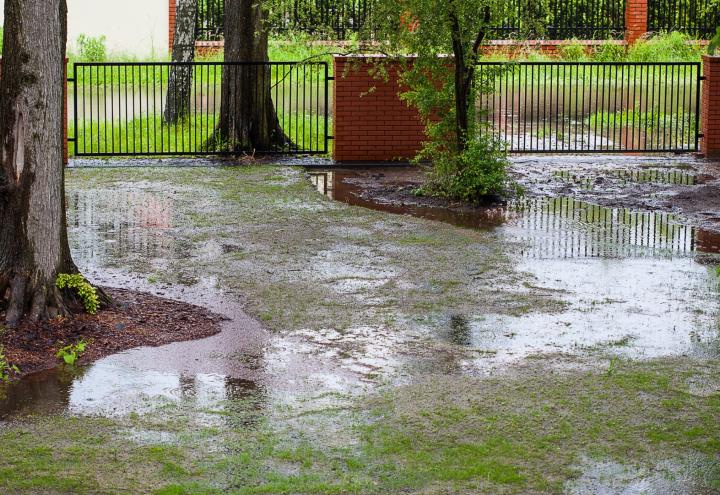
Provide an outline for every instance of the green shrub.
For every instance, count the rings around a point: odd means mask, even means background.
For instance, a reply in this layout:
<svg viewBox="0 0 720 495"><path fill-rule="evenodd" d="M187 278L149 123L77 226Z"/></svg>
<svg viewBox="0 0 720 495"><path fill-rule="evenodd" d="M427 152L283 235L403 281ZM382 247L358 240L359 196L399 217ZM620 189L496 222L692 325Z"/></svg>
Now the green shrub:
<svg viewBox="0 0 720 495"><path fill-rule="evenodd" d="M4 349L2 345L0 345L0 382L6 382L10 380L12 376L20 372L19 368L15 365L9 363L4 353Z"/></svg>
<svg viewBox="0 0 720 495"><path fill-rule="evenodd" d="M676 62L699 61L702 49L697 43L692 43L693 40L689 36L679 32L671 32L657 35L647 39L638 41L629 48L627 57L628 61L635 62Z"/></svg>
<svg viewBox="0 0 720 495"><path fill-rule="evenodd" d="M70 289L75 290L78 296L82 302L86 311L90 314L96 314L100 305L96 289L90 284L89 284L81 274L59 274L56 280L56 286L60 289Z"/></svg>
<svg viewBox="0 0 720 495"><path fill-rule="evenodd" d="M620 62L626 59L626 50L624 46L619 44L608 41L597 47L593 55L594 61L605 62Z"/></svg>
<svg viewBox="0 0 720 495"><path fill-rule="evenodd" d="M77 39L77 59L81 62L105 62L107 59L106 36L93 37L84 34L80 34Z"/></svg>
<svg viewBox="0 0 720 495"><path fill-rule="evenodd" d="M470 202L477 204L490 196L505 196L516 189L507 172L508 162L503 143L487 132L468 142L467 149L461 153L431 143L426 145L419 159L431 159L433 166L426 184L417 191L420 195L429 195Z"/></svg>
<svg viewBox="0 0 720 495"><path fill-rule="evenodd" d="M585 45L581 44L575 38L569 42L558 46L558 53L563 60L570 61L583 61L588 59Z"/></svg>

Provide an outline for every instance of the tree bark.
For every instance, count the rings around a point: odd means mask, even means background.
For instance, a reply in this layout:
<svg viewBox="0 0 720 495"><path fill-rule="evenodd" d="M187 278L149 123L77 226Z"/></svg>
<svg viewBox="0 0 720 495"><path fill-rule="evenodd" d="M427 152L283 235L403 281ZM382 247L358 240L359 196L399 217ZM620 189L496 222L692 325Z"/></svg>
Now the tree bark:
<svg viewBox="0 0 720 495"><path fill-rule="evenodd" d="M466 57L466 48L463 42L461 26L455 10L455 0L450 0L448 13L450 17L453 52L455 65L454 71L455 104L456 120L455 133L457 153L462 153L467 149L471 120L473 119L475 77L477 64L479 60L480 49L486 35L485 28L490 23L490 7L484 8L483 28L479 30L469 51L469 61Z"/></svg>
<svg viewBox="0 0 720 495"><path fill-rule="evenodd" d="M225 0L225 61L238 64L224 66L221 93L221 107L218 125L211 141L215 147L237 152L252 150L263 151L281 150L292 144L282 129L271 97L272 77L269 66L261 63L269 61L268 51L267 12L258 0Z"/></svg>
<svg viewBox="0 0 720 495"><path fill-rule="evenodd" d="M68 314L74 300L55 287L58 273L73 273L77 270L71 258L66 228L63 152L63 94L67 12L65 0L6 0L3 65L0 88L0 286L0 313L4 310L6 323L14 325L25 317L36 320Z"/></svg>
<svg viewBox="0 0 720 495"><path fill-rule="evenodd" d="M193 68L191 64L194 60L195 48L197 13L197 0L178 0L176 14L176 20L172 56L172 61L189 65L173 66L170 71L164 115L165 122L169 124L175 124L189 113L191 104L193 75Z"/></svg>

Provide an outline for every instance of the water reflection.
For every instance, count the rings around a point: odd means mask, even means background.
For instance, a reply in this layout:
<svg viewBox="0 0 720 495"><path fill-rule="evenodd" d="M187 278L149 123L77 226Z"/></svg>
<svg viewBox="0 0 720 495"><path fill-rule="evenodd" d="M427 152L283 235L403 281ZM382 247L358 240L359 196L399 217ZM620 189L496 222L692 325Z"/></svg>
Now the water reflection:
<svg viewBox="0 0 720 495"><path fill-rule="evenodd" d="M530 258L598 258L690 254L698 251L720 253L720 234L685 225L675 214L662 212L638 212L623 208L609 208L568 197L523 198L502 206L484 208L451 210L440 208L385 202L364 196L362 189L352 180L360 177L355 170L310 172L311 181L320 192L338 201L391 213L406 214L472 228L502 227L501 232L513 240L524 242L523 256ZM618 177L641 181L665 180L686 183L692 180L690 174L676 173L628 172Z"/></svg>
<svg viewBox="0 0 720 495"><path fill-rule="evenodd" d="M166 234L172 228L174 214L173 201L169 195L154 193L105 190L83 190L69 194L67 200L67 216L72 250L76 261L96 265L105 260L129 252L145 258L165 257L174 246L173 239Z"/></svg>

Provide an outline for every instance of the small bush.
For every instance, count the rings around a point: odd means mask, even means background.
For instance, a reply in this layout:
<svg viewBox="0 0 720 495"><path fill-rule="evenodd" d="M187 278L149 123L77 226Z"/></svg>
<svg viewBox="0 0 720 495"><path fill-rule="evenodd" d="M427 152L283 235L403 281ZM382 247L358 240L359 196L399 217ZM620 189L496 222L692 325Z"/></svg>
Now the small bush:
<svg viewBox="0 0 720 495"><path fill-rule="evenodd" d="M460 153L442 148L432 144L426 145L421 157L430 158L433 163L433 168L425 185L418 190L418 194L442 197L469 202L476 204L488 198L505 196L512 192L515 188L507 172L508 161L502 143L488 134L483 135L470 141L466 150Z"/></svg>
<svg viewBox="0 0 720 495"><path fill-rule="evenodd" d="M7 382L11 379L13 375L17 374L20 372L19 368L15 365L9 363L4 353L4 349L2 345L0 345L0 382Z"/></svg>
<svg viewBox="0 0 720 495"><path fill-rule="evenodd" d="M59 274L56 280L56 286L60 289L71 289L75 290L78 296L84 305L85 309L89 314L93 314L97 313L100 304L96 289L90 284L89 284L81 274Z"/></svg>
<svg viewBox="0 0 720 495"><path fill-rule="evenodd" d="M627 57L628 61L635 62L676 62L699 61L702 49L700 45L692 43L693 40L689 36L679 32L671 32L657 35L644 40L640 40L629 48Z"/></svg>
<svg viewBox="0 0 720 495"><path fill-rule="evenodd" d="M571 40L569 43L558 46L558 53L563 60L570 61L582 61L587 60L587 56L586 47L582 44L575 40Z"/></svg>
<svg viewBox="0 0 720 495"><path fill-rule="evenodd" d="M106 37L104 36L94 37L88 36L84 34L80 34L77 39L77 48L78 52L77 57L80 62L105 62L107 58Z"/></svg>
<svg viewBox="0 0 720 495"><path fill-rule="evenodd" d="M605 42L596 49L594 53L594 60L601 62L620 62L625 60L626 56L626 50L624 46L616 43Z"/></svg>

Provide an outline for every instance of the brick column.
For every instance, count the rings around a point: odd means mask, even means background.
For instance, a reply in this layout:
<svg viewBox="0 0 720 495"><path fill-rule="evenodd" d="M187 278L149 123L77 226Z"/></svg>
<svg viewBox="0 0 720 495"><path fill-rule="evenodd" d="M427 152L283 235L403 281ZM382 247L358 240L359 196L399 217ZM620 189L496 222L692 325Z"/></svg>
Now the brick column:
<svg viewBox="0 0 720 495"><path fill-rule="evenodd" d="M176 20L177 0L169 0L169 51L171 54L173 49L175 26Z"/></svg>
<svg viewBox="0 0 720 495"><path fill-rule="evenodd" d="M399 64L389 64L387 81L373 77L373 67L372 60L361 57L349 57L335 56L334 61L335 87L333 97L333 120L334 132L333 155L335 160L348 162L405 160L413 158L420 149L425 138L424 127L416 110L400 100L398 94L401 90L398 80Z"/></svg>
<svg viewBox="0 0 720 495"><path fill-rule="evenodd" d="M720 158L720 56L715 56L703 55L703 74L705 78L702 86L701 109L701 130L703 137L701 140L701 153L707 158Z"/></svg>
<svg viewBox="0 0 720 495"><path fill-rule="evenodd" d="M632 44L647 33L648 29L648 0L626 0L625 23L625 40L628 44Z"/></svg>
<svg viewBox="0 0 720 495"><path fill-rule="evenodd" d="M68 87L67 74L68 60L66 57L64 65L64 71L63 102L63 156L64 164L68 166L69 160L68 126ZM75 133L77 137L77 129ZM74 87L77 87L76 82Z"/></svg>

